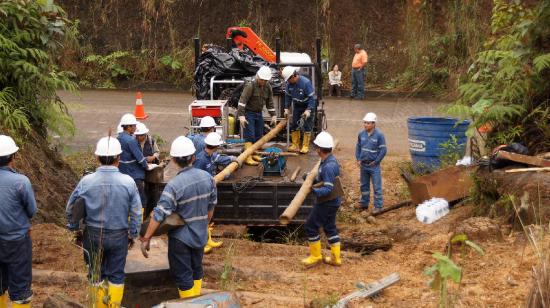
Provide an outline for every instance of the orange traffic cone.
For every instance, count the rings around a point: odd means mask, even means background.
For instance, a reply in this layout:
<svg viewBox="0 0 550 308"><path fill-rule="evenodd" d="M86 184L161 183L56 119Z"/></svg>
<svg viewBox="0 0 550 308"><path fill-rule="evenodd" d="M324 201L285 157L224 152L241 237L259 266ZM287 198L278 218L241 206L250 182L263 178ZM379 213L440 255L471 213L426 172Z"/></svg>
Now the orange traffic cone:
<svg viewBox="0 0 550 308"><path fill-rule="evenodd" d="M141 92L138 91L136 95L136 104L134 114L137 120L138 119L147 119L148 117L149 116L145 114L142 98L142 96Z"/></svg>

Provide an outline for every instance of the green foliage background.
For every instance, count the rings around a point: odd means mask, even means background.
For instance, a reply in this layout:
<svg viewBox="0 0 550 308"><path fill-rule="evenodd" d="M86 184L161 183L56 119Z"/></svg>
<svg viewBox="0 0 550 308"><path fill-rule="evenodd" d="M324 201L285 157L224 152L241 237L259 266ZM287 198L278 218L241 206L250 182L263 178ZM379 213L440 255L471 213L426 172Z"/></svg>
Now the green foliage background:
<svg viewBox="0 0 550 308"><path fill-rule="evenodd" d="M0 71L0 126L5 133L21 138L33 129L45 138L49 130L58 134L71 134L75 131L72 119L68 116L66 108L55 92L59 89L76 90L76 84L70 80L71 74L58 69L53 59L53 55L60 50L67 39L67 28L70 22L65 16L64 11L51 0L4 0L0 4Z"/></svg>
<svg viewBox="0 0 550 308"><path fill-rule="evenodd" d="M473 121L468 134L473 135L475 129L484 125L490 128L487 138L487 144L489 148L499 144L507 144L513 142L519 142L525 145L534 153L550 151L550 15L550 0L541 1L535 8L527 8L519 1L511 1L495 0L491 22L491 34L485 42L481 51L477 53L468 71L467 78L459 87L459 95L457 100L447 108L448 113L464 118L471 118Z"/></svg>

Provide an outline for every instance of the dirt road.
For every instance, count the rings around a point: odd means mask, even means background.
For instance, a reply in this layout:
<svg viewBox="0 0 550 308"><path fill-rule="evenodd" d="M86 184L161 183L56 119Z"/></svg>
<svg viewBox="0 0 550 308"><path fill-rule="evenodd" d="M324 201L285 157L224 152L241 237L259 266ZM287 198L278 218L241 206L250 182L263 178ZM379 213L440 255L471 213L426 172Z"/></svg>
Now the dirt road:
<svg viewBox="0 0 550 308"><path fill-rule="evenodd" d="M383 98L360 101L345 99L328 99L324 100L328 121L328 131L340 140L342 158L353 158L354 149L357 133L362 127L362 118L366 112L372 111L378 115L379 122L378 127L385 133L389 151L389 155L408 155L407 129L406 121L409 116L430 116L438 114L437 109L442 104L434 100ZM135 92L126 91L96 90L86 90L77 95L61 91L60 96L69 106L70 112L74 118L77 130L75 137L65 141L71 150L84 150L90 147L93 148L100 137L105 135L109 127L115 129L122 114L128 112L133 112L135 101ZM150 116L145 122L150 129L152 134L160 135L168 144L177 136L185 132L184 127L189 125L188 105L192 102L193 98L189 93L167 92L142 92L146 113Z"/></svg>

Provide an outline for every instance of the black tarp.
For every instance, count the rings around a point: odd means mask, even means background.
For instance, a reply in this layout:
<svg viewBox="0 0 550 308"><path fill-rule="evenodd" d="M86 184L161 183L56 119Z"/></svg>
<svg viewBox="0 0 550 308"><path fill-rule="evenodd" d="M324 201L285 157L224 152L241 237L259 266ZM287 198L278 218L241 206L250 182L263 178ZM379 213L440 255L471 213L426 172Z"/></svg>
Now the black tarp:
<svg viewBox="0 0 550 308"><path fill-rule="evenodd" d="M234 78L240 80L246 77L253 77L261 66L265 65L271 68L273 78L269 81L275 94L282 92L283 81L274 64L270 64L261 57L253 55L249 52L234 48L227 52L222 48L217 46L211 46L208 50L199 56L198 63L194 73L194 80L197 99L210 99L210 81L213 76L217 80ZM216 99L221 94L221 90L214 88L214 98ZM241 92L243 87L237 87ZM235 92L231 96L235 97ZM236 88L236 85L231 86Z"/></svg>

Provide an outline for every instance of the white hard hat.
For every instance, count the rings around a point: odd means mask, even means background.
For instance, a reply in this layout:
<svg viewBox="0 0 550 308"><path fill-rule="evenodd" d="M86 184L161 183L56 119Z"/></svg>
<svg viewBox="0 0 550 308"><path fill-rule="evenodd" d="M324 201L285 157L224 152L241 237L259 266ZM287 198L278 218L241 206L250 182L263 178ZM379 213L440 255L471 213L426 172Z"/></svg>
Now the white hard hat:
<svg viewBox="0 0 550 308"><path fill-rule="evenodd" d="M284 80L284 81L288 81L289 78L296 72L297 68L292 66L287 66L285 67L284 67L282 72L282 76Z"/></svg>
<svg viewBox="0 0 550 308"><path fill-rule="evenodd" d="M262 66L257 72L258 79L259 78L263 80L269 81L272 77L271 69L267 66Z"/></svg>
<svg viewBox="0 0 550 308"><path fill-rule="evenodd" d="M199 126L202 128L207 128L216 126L215 119L209 116L206 116L201 119L200 124Z"/></svg>
<svg viewBox="0 0 550 308"><path fill-rule="evenodd" d="M364 122L375 122L377 121L377 117L375 113L370 112L366 114L363 119Z"/></svg>
<svg viewBox="0 0 550 308"><path fill-rule="evenodd" d="M221 135L215 132L211 132L213 133L209 133L204 140L205 144L212 146L218 146L224 143L223 142Z"/></svg>
<svg viewBox="0 0 550 308"><path fill-rule="evenodd" d="M117 134L124 132L123 131L122 125L119 123L117 127Z"/></svg>
<svg viewBox="0 0 550 308"><path fill-rule="evenodd" d="M0 156L7 156L17 152L19 149L15 143L15 141L9 136L4 135L0 135Z"/></svg>
<svg viewBox="0 0 550 308"><path fill-rule="evenodd" d="M122 153L121 145L119 141L115 138L111 137L102 137L98 142L96 148L95 155L100 156L116 156Z"/></svg>
<svg viewBox="0 0 550 308"><path fill-rule="evenodd" d="M324 148L333 148L334 146L334 142L332 136L327 132L323 131L317 135L313 143L319 147Z"/></svg>
<svg viewBox="0 0 550 308"><path fill-rule="evenodd" d="M149 130L146 126L146 125L141 122L139 122L138 121L136 130L134 134L135 135L143 135L148 133L149 131Z"/></svg>
<svg viewBox="0 0 550 308"><path fill-rule="evenodd" d="M120 125L137 125L137 121L135 116L133 114L129 113L123 115L120 121Z"/></svg>
<svg viewBox="0 0 550 308"><path fill-rule="evenodd" d="M194 154L196 150L192 141L188 138L184 136L179 136L173 141L171 146L170 155L173 157L186 157Z"/></svg>

